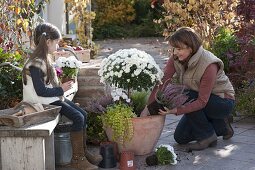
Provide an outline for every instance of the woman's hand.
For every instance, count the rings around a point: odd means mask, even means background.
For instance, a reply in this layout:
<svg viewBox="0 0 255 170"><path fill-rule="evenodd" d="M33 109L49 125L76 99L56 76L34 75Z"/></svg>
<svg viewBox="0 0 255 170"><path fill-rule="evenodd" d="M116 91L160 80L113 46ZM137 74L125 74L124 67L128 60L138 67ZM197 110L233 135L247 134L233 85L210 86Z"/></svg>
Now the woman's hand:
<svg viewBox="0 0 255 170"><path fill-rule="evenodd" d="M166 107L164 107L165 111L164 111L160 109L159 110L159 114L162 115L173 114L177 115L177 108L169 109Z"/></svg>
<svg viewBox="0 0 255 170"><path fill-rule="evenodd" d="M71 89L72 85L73 85L73 81L70 81L63 83L61 86L64 92L69 91L67 90Z"/></svg>

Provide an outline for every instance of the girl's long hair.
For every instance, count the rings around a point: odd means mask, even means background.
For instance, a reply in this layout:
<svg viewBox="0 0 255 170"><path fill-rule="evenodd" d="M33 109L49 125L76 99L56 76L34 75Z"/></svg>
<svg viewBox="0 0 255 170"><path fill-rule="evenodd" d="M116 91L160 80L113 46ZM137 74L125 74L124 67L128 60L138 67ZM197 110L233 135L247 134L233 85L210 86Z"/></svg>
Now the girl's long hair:
<svg viewBox="0 0 255 170"><path fill-rule="evenodd" d="M35 28L33 38L34 36L34 41L35 47L34 51L31 53L29 58L24 67L22 71L23 82L26 86L27 83L26 74L28 71L26 68L27 64L31 62L35 59L39 59L43 60L46 64L46 71L47 69L46 76L46 84L49 84L54 78L52 73L51 64L47 56L48 56L48 51L47 40L53 40L60 39L61 37L61 35L59 29L55 26L49 23L43 23L41 24L40 24Z"/></svg>

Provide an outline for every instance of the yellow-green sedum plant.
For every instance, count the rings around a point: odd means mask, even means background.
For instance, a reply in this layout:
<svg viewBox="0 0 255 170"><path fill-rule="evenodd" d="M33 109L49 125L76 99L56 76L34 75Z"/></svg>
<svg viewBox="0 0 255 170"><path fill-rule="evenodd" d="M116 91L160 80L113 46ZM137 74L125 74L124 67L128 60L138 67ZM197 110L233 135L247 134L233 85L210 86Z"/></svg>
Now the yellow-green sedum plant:
<svg viewBox="0 0 255 170"><path fill-rule="evenodd" d="M133 126L131 118L137 117L136 116L134 112L133 114L132 107L122 103L118 103L111 106L108 106L107 109L106 113L102 114L102 116L101 116L103 124L105 128L111 128L113 132L112 140L123 144L125 140L126 141L130 141L132 139L133 135Z"/></svg>

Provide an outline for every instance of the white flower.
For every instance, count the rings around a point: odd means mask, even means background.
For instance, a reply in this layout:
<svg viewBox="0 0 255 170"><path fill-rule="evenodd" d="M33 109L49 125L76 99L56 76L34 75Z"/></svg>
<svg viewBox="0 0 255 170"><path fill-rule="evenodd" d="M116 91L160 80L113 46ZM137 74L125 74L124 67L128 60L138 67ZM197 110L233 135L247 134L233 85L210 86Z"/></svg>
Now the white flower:
<svg viewBox="0 0 255 170"><path fill-rule="evenodd" d="M59 57L55 62L57 66L61 68L65 67L76 68L80 68L80 67L82 64L82 62L78 60L77 60L75 56L71 56L67 58L65 57Z"/></svg>
<svg viewBox="0 0 255 170"><path fill-rule="evenodd" d="M55 62L56 64L55 65L63 70L62 76L65 77L73 77L77 75L79 67L80 68L82 64L82 62L78 60L77 60L75 56L71 56L67 58L65 57L59 57Z"/></svg>
<svg viewBox="0 0 255 170"><path fill-rule="evenodd" d="M130 100L127 95L124 89L119 88L115 87L111 87L111 95L114 101L117 101L121 99L127 100L125 101L129 103L130 101Z"/></svg>
<svg viewBox="0 0 255 170"><path fill-rule="evenodd" d="M102 60L98 74L101 78L101 82L107 84L111 86L116 86L119 88L125 88L125 90L139 90L141 89L148 90L154 86L157 82L161 82L162 76L163 78L163 73L159 67L156 63L152 56L143 51L138 50L134 48L129 49L122 49L112 54L106 58Z"/></svg>

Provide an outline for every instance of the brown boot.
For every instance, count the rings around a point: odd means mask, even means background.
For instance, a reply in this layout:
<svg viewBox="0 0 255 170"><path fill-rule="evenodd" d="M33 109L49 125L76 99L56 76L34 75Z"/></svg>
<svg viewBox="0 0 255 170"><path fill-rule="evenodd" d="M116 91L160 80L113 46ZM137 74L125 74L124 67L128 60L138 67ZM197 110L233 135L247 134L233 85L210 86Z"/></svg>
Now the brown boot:
<svg viewBox="0 0 255 170"><path fill-rule="evenodd" d="M201 150L205 149L209 147L213 147L217 145L217 137L215 133L213 135L203 140L199 141L195 142L197 143L188 144L186 151L187 150L189 152L193 150Z"/></svg>
<svg viewBox="0 0 255 170"><path fill-rule="evenodd" d="M94 170L98 169L98 167L89 163L85 156L83 145L83 131L78 131L80 132L71 132L71 140L73 152L73 154L70 167L75 168L81 170Z"/></svg>
<svg viewBox="0 0 255 170"><path fill-rule="evenodd" d="M227 140L231 138L234 134L234 131L230 123L230 120L228 120L232 117L226 117L225 119L224 117L224 121L226 124L227 134L223 136L223 140Z"/></svg>
<svg viewBox="0 0 255 170"><path fill-rule="evenodd" d="M85 155L87 159L90 163L94 165L98 165L102 160L103 159L101 155L99 154L93 154L89 152L87 148L86 141L87 137L86 130L84 130L83 138L84 144L84 149Z"/></svg>

